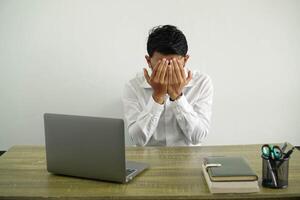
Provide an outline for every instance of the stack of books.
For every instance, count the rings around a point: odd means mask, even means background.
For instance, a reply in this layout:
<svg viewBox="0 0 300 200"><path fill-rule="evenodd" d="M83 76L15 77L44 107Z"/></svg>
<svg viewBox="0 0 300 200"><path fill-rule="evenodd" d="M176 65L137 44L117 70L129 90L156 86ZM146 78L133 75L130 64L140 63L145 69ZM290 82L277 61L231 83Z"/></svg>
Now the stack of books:
<svg viewBox="0 0 300 200"><path fill-rule="evenodd" d="M258 176L256 174L251 168L246 160L242 157L217 156L208 157L204 158L202 166L202 170L207 183L209 189L211 193L248 193L259 192L258 180Z"/></svg>

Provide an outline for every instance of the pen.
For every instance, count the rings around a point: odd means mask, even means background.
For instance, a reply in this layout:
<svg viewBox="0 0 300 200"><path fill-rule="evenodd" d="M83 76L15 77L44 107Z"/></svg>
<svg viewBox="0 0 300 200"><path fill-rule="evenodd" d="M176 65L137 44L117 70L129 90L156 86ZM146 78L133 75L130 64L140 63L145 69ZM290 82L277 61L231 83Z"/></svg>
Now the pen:
<svg viewBox="0 0 300 200"><path fill-rule="evenodd" d="M289 158L291 154L292 154L295 147L294 147L288 151L284 156L283 159Z"/></svg>
<svg viewBox="0 0 300 200"><path fill-rule="evenodd" d="M278 166L279 169L280 167L284 162L286 158L287 160L293 152L293 150L296 148L294 147L288 151L281 160L281 161Z"/></svg>
<svg viewBox="0 0 300 200"><path fill-rule="evenodd" d="M275 187L277 187L277 183L275 174L273 170L269 159L267 159L268 168L269 168L271 174L274 184Z"/></svg>
<svg viewBox="0 0 300 200"><path fill-rule="evenodd" d="M284 153L287 146L287 142L285 142L281 148L282 152L283 153Z"/></svg>

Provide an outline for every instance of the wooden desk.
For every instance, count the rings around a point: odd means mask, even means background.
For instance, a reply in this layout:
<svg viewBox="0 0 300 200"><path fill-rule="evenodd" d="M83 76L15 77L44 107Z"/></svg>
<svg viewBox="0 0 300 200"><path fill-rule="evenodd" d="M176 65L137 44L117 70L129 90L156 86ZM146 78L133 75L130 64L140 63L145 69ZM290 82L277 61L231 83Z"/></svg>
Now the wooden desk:
<svg viewBox="0 0 300 200"><path fill-rule="evenodd" d="M151 167L131 182L127 184L119 184L52 175L46 171L45 150L43 146L14 146L6 153L0 157L0 199L41 199L45 198L54 199L146 199L242 199L300 199L300 151L294 152L290 161L290 166L289 187L286 189L271 189L261 188L260 193L244 194L213 194L209 193L205 180L201 172L200 164L203 157L210 155L242 155L248 159L252 167L261 178L261 168L260 145L247 145L239 146L235 146L216 146L194 147L148 147L144 148L136 147L128 147L126 151L127 158L131 160L141 161L150 163Z"/></svg>

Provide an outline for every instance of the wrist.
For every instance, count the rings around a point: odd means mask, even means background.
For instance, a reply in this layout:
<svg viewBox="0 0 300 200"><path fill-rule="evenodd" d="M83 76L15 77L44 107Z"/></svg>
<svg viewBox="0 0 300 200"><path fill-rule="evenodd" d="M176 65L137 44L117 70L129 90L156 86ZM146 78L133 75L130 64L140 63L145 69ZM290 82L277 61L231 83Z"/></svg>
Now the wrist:
<svg viewBox="0 0 300 200"><path fill-rule="evenodd" d="M177 95L170 95L170 101L174 101L179 99L183 94L182 92L181 94Z"/></svg>
<svg viewBox="0 0 300 200"><path fill-rule="evenodd" d="M164 104L164 96L158 95L153 94L152 97L156 103L163 104Z"/></svg>

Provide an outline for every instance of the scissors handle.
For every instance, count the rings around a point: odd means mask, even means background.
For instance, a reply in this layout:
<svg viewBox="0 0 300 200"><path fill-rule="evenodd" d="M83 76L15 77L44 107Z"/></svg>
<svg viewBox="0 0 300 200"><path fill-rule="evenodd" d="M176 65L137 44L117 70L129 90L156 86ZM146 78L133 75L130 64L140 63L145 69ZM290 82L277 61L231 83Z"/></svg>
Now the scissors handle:
<svg viewBox="0 0 300 200"><path fill-rule="evenodd" d="M268 158L269 159L275 160L279 160L283 155L282 151L280 147L275 145L275 146L267 144L266 144L262 146L261 151L262 149L262 154L263 156Z"/></svg>
<svg viewBox="0 0 300 200"><path fill-rule="evenodd" d="M277 161L278 160L281 158L282 158L283 154L281 148L278 146L273 146L272 153L273 151L274 157Z"/></svg>

